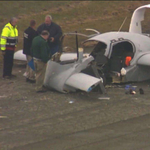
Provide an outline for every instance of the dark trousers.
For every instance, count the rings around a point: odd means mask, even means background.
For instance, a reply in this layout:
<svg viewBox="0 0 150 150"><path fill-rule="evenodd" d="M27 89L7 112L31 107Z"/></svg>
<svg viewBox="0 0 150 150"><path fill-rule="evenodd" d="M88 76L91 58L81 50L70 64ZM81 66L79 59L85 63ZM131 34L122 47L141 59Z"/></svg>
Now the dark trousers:
<svg viewBox="0 0 150 150"><path fill-rule="evenodd" d="M60 46L57 45L50 47L51 56L52 55L59 51L59 47Z"/></svg>
<svg viewBox="0 0 150 150"><path fill-rule="evenodd" d="M11 76L12 72L13 62L14 50L5 50L5 53L3 61L3 77L6 76Z"/></svg>

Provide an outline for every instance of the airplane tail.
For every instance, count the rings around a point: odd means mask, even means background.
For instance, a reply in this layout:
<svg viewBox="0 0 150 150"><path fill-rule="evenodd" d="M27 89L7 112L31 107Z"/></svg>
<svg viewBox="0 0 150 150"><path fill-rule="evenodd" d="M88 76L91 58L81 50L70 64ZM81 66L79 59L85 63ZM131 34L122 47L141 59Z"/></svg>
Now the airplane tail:
<svg viewBox="0 0 150 150"><path fill-rule="evenodd" d="M136 33L137 33L141 34L142 32L141 21L145 20L144 19L144 16L146 8L150 8L150 4L146 5L140 7L135 10L132 16L129 29L129 32Z"/></svg>

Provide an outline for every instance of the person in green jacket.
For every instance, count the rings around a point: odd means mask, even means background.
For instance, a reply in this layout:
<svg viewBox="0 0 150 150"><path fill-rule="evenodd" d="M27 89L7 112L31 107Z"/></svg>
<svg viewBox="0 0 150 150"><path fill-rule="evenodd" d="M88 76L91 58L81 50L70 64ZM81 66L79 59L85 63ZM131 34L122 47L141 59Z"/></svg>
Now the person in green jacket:
<svg viewBox="0 0 150 150"><path fill-rule="evenodd" d="M31 49L31 54L33 58L34 62L35 71L36 75L36 87L35 89L37 93L46 92L46 90L43 86L44 80L46 69L47 63L50 58L50 48L47 42L47 40L49 36L49 32L45 30L43 30L41 34L33 39Z"/></svg>

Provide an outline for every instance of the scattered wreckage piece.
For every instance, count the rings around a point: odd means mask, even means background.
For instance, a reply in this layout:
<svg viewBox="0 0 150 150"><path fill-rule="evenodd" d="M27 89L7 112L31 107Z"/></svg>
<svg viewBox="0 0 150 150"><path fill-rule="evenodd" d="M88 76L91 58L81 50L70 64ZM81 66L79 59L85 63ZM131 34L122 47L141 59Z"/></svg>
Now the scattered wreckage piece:
<svg viewBox="0 0 150 150"><path fill-rule="evenodd" d="M88 92L90 92L100 81L100 79L80 72L86 68L91 61L93 61L93 57L91 56L89 56L83 57L83 51L80 51L79 58L78 60L74 59L66 60L62 61L62 59L59 63L54 61L49 60L48 63L45 76L44 85L47 87L52 88L63 93L70 92L70 91L74 92L78 89Z"/></svg>
<svg viewBox="0 0 150 150"><path fill-rule="evenodd" d="M104 89L101 78L97 78L81 72L84 69L91 64L89 63L91 62L95 59L93 57L88 54L83 54L83 50L81 49L79 53L79 58L77 58L77 54L75 53L69 53L63 54L65 53L59 54L61 53L56 53L52 58L52 59L48 61L47 66L45 77L44 84L46 87L51 88L63 93L71 92L75 92L77 90L82 90L88 92L89 92L95 88L101 81L101 86ZM21 56L20 58L20 55L23 55L22 50L15 52L15 56L14 58L18 60L25 60L25 57Z"/></svg>

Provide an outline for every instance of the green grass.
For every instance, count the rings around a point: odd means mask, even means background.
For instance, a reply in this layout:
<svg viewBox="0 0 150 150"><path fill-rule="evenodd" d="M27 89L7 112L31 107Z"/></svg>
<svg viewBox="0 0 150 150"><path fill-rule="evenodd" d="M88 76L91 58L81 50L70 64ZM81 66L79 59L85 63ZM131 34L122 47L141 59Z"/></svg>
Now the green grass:
<svg viewBox="0 0 150 150"><path fill-rule="evenodd" d="M131 16L133 12L137 7L150 3L149 1L0 1L0 32L4 25L9 21L11 17L16 16L19 18L18 26L19 34L19 42L17 50L22 49L23 39L23 32L29 25L29 21L34 18L37 22L37 26L44 22L45 15L51 14L53 18L53 21L57 23L61 26L64 33L66 32L81 31L84 33L86 28L93 28L98 30L102 33L112 31L118 31L126 16L127 17L126 21L121 30L122 31L128 31L130 22ZM143 23L144 27L144 30L148 30L145 28L150 28L149 26L150 18L149 20L149 14L145 17L148 21ZM68 38L70 45L74 43L74 41L71 41L71 38ZM0 62L1 60L1 54L0 56Z"/></svg>

